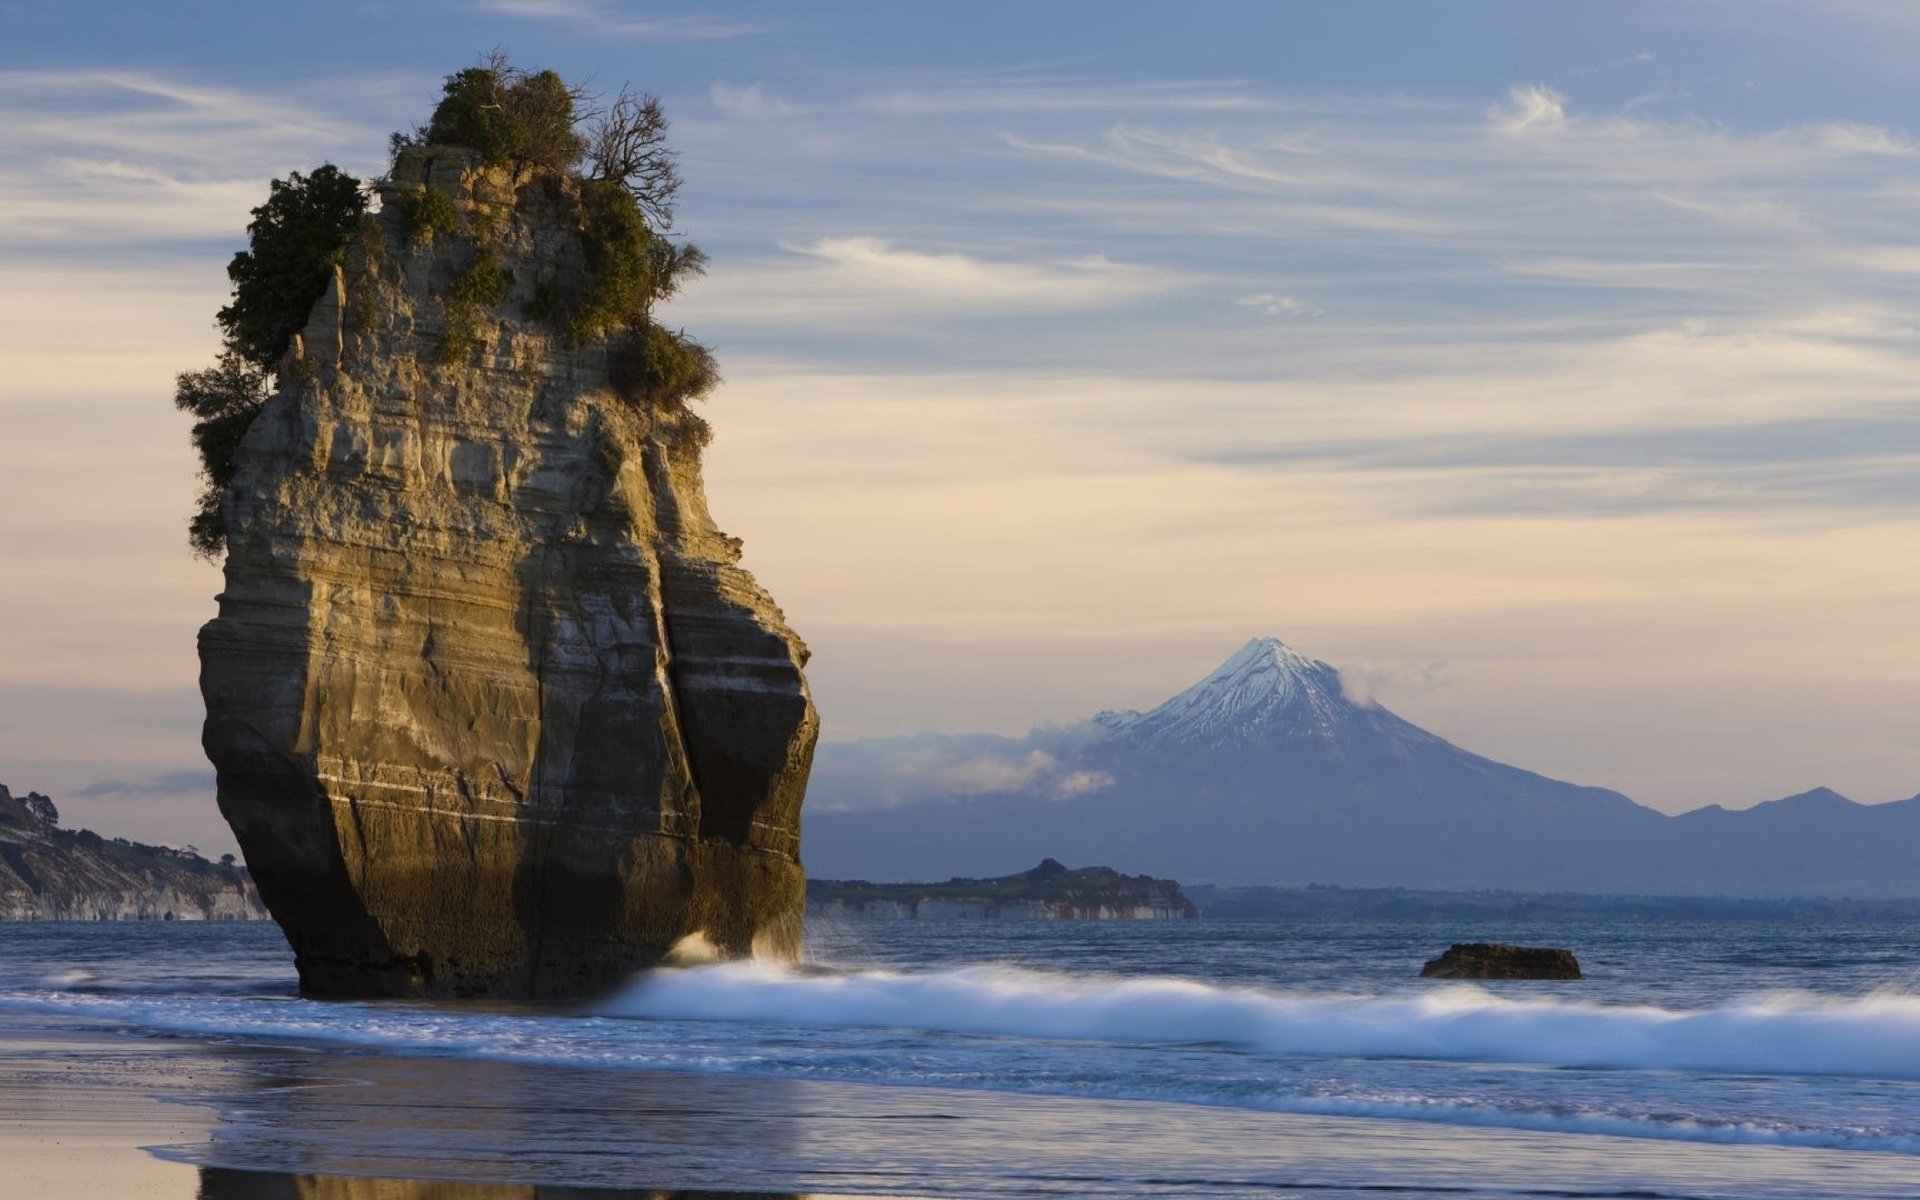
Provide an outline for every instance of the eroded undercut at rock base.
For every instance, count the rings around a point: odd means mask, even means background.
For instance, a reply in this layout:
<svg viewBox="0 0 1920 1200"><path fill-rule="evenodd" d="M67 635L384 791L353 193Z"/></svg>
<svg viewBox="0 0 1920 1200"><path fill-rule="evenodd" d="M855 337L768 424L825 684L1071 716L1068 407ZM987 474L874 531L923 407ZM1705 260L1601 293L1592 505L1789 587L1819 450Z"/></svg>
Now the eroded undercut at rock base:
<svg viewBox="0 0 1920 1200"><path fill-rule="evenodd" d="M612 394L606 344L575 345L554 321L529 315L587 268L564 185L477 166L469 153L424 146L401 153L368 237L357 239L298 340L281 386L246 435L225 505L229 557L219 613L200 633L206 748L219 773L219 799L267 903L295 949L303 988L309 995L576 996L607 987L689 939L728 955L797 955L804 907L798 817L818 725L801 670L807 651L708 516L700 472L701 424L689 412L631 404ZM393 199L423 187L447 196L496 257L505 296L462 353L449 356L450 290L477 259L475 236L408 237Z"/></svg>

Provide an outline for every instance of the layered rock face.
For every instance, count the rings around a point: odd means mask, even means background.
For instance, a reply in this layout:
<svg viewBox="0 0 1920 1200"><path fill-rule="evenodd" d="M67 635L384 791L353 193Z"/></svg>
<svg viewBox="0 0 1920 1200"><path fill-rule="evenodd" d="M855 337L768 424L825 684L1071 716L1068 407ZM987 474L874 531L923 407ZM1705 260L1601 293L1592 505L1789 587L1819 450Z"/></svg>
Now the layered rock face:
<svg viewBox="0 0 1920 1200"><path fill-rule="evenodd" d="M281 387L247 433L225 509L229 548L218 616L200 632L206 751L219 772L219 799L267 904L288 935L307 994L560 997L592 993L680 949L731 955L796 955L805 903L797 821L818 726L801 669L808 653L707 513L700 471L701 424L685 411L653 411L613 395L605 345L571 346L551 310L587 267L563 184L478 168L464 151L426 148L403 152L367 236L357 240L294 348ZM505 297L464 330L454 300L480 237L497 255ZM454 200L465 233L410 236L395 201L424 185Z"/></svg>

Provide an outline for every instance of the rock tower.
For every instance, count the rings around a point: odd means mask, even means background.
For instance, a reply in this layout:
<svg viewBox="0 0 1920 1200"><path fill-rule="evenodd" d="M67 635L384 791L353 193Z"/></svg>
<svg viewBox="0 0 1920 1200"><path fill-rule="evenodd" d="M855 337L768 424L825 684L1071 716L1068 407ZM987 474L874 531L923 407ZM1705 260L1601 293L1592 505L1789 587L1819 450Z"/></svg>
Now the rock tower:
<svg viewBox="0 0 1920 1200"><path fill-rule="evenodd" d="M281 386L246 433L223 505L229 547L218 615L200 631L205 749L218 771L219 804L295 954L308 995L563 997L591 994L675 952L795 956L805 907L798 818L818 726L802 671L808 652L708 514L700 470L705 424L683 407L651 408L617 396L607 343L576 344L549 310L588 264L563 180L518 177L456 148L412 147L399 154L378 214L366 219L280 371ZM431 191L451 202L459 230L409 230L401 201ZM485 247L494 293L476 302L462 291Z"/></svg>

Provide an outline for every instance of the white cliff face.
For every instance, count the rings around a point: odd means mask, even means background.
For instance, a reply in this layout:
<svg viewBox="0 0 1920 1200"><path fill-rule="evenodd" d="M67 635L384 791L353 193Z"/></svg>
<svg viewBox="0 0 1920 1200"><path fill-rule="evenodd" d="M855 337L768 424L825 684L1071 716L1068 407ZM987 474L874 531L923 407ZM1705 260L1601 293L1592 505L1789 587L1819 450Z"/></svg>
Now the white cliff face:
<svg viewBox="0 0 1920 1200"><path fill-rule="evenodd" d="M229 549L220 615L201 631L206 749L219 771L220 802L314 993L564 995L593 990L655 960L681 938L701 932L726 953L797 953L803 902L797 818L818 725L801 671L807 652L708 515L700 472L701 422L685 412L652 411L614 396L604 344L572 345L541 300L578 282L585 257L563 182L517 181L458 152L427 148L402 155L378 216L314 311L279 391L248 432L226 508ZM445 193L462 212L462 234L409 239L392 200L421 184ZM448 301L485 242L496 251L505 297L466 323Z"/></svg>
<svg viewBox="0 0 1920 1200"><path fill-rule="evenodd" d="M0 920L261 920L267 915L244 869L212 862L190 852L100 837L88 831L59 829L57 811L46 797L33 793L16 798L0 785Z"/></svg>

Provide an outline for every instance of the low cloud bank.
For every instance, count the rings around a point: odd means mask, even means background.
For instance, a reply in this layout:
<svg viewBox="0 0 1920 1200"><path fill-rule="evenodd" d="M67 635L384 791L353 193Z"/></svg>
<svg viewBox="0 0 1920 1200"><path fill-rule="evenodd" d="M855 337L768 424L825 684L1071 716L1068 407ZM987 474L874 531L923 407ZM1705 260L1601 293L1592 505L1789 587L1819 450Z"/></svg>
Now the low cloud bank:
<svg viewBox="0 0 1920 1200"><path fill-rule="evenodd" d="M1068 726L1042 726L1020 739L987 734L920 734L823 744L818 751L809 791L809 807L819 811L859 811L905 807L935 799L1001 794L1027 794L1050 799L1069 799L1111 786L1112 776L1081 761L1082 752L1106 735L1097 725L1082 723Z"/></svg>

